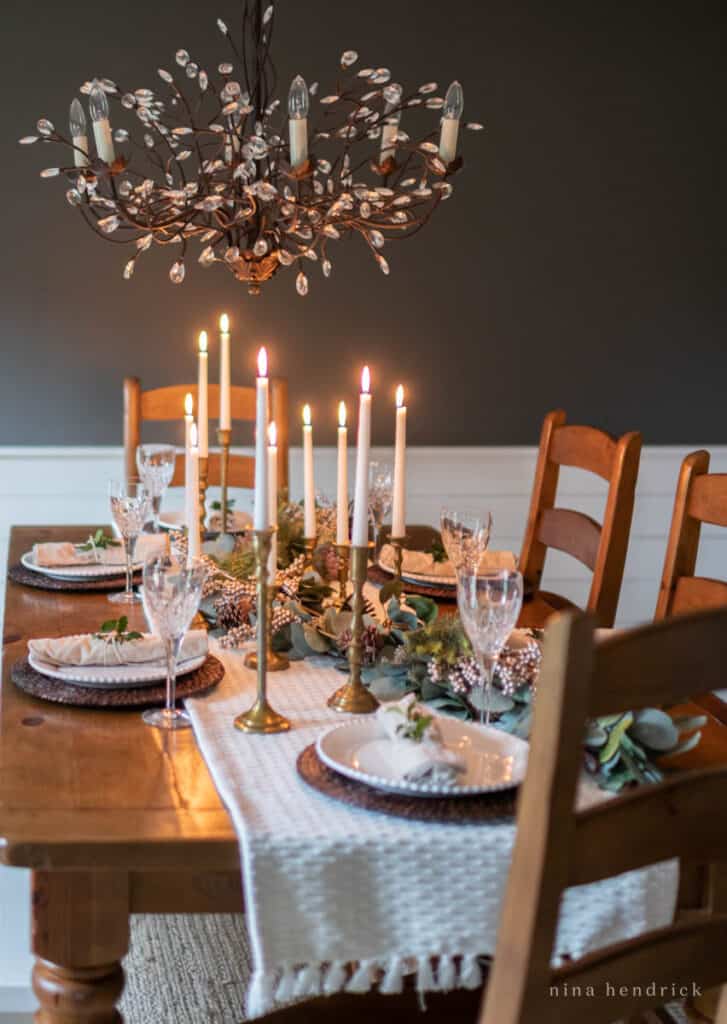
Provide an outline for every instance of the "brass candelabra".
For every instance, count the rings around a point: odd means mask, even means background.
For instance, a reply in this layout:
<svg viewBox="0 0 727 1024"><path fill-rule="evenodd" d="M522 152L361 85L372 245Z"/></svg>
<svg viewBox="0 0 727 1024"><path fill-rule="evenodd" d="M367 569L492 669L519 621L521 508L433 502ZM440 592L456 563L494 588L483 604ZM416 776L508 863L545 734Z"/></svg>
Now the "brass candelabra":
<svg viewBox="0 0 727 1024"><path fill-rule="evenodd" d="M221 516L221 533L224 534L228 532L227 528L228 506L228 485L229 463L231 436L231 429L227 428L217 428L218 443L221 449L220 454Z"/></svg>
<svg viewBox="0 0 727 1024"><path fill-rule="evenodd" d="M389 541L394 551L394 569L395 579L400 582L401 580L403 557L403 552L405 544L405 537L390 537Z"/></svg>
<svg viewBox="0 0 727 1024"><path fill-rule="evenodd" d="M316 537L306 537L304 540L305 566L306 569L312 568L313 564L313 555L316 545Z"/></svg>
<svg viewBox="0 0 727 1024"><path fill-rule="evenodd" d="M290 662L288 657L283 653L275 651L272 646L273 626L273 604L277 588L273 583L269 582L267 588L267 617L266 640L266 655L267 671L272 672L282 671L289 668ZM252 651L245 656L245 664L251 668L256 668L258 663L258 651Z"/></svg>
<svg viewBox="0 0 727 1024"><path fill-rule="evenodd" d="M347 590L350 556L350 545L346 543L336 545L336 549L338 560L338 605L340 609L345 605L347 598Z"/></svg>
<svg viewBox="0 0 727 1024"><path fill-rule="evenodd" d="M206 525L206 499L208 483L208 457L199 457L199 499L200 521L200 528L203 539Z"/></svg>
<svg viewBox="0 0 727 1024"><path fill-rule="evenodd" d="M257 695L254 704L245 712L235 718L234 726L242 732L270 734L290 730L291 722L273 709L267 700L267 659L270 604L268 600L268 561L274 527L253 531L253 546L256 568L257 600L257 656L256 660L257 678Z"/></svg>
<svg viewBox="0 0 727 1024"><path fill-rule="evenodd" d="M380 703L361 681L363 620L364 616L364 585L367 578L367 571L369 552L369 546L352 546L350 551L351 563L351 578L353 587L351 632L352 638L349 648L349 661L350 669L348 682L333 693L327 702L329 707L337 711L355 714L362 714L374 712Z"/></svg>

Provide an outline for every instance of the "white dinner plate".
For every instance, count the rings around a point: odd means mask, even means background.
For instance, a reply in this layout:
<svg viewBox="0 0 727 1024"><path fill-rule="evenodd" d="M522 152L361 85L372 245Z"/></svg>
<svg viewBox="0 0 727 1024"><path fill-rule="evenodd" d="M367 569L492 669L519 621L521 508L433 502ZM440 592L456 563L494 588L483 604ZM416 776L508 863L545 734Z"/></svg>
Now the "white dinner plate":
<svg viewBox="0 0 727 1024"><path fill-rule="evenodd" d="M143 664L100 666L59 666L46 662L30 653L28 659L31 666L42 675L76 685L102 689L106 688L121 689L156 684L166 679L166 668L160 664ZM209 655L206 653L179 663L177 671L178 676L186 674L200 667Z"/></svg>
<svg viewBox="0 0 727 1024"><path fill-rule="evenodd" d="M35 563L33 552L30 551L21 556L21 562L24 567L40 574L55 578L68 580L89 579L102 579L114 577L122 578L126 572L123 564L117 565L104 565L93 563L82 565L74 565L59 567L41 567ZM134 572L144 567L142 562L138 562L134 564Z"/></svg>
<svg viewBox="0 0 727 1024"><path fill-rule="evenodd" d="M426 797L453 796L469 796L511 789L522 782L526 772L529 743L495 728L468 723L444 716L435 716L444 745L464 758L467 768L456 785L447 787L430 783L404 781L396 774L392 757L392 743L375 717L359 719L336 726L321 735L316 744L317 755L330 768L349 778L391 793Z"/></svg>

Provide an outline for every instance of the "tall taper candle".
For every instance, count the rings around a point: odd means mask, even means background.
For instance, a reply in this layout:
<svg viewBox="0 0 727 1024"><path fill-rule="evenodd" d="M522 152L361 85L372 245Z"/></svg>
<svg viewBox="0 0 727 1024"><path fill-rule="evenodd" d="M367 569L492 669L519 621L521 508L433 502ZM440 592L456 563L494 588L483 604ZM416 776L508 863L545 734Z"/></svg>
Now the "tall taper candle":
<svg viewBox="0 0 727 1024"><path fill-rule="evenodd" d="M268 510L270 524L273 528L277 527L278 517L278 497L277 464L278 453L277 442L277 431L275 421L270 421L268 428ZM268 561L268 574L270 585L274 585L277 571L277 531L273 529L271 541L270 553Z"/></svg>
<svg viewBox="0 0 727 1024"><path fill-rule="evenodd" d="M258 374L256 384L256 423L255 446L254 530L265 530L270 526L269 511L267 442L268 438L269 394L267 355L264 346L258 352Z"/></svg>
<svg viewBox="0 0 727 1024"><path fill-rule="evenodd" d="M192 392L188 392L185 396L184 403L184 420L185 432L184 436L185 454L185 485L190 472L189 465L189 457L191 442L191 427L193 423L193 416L194 404ZM186 501L186 489L185 491L185 503Z"/></svg>
<svg viewBox="0 0 727 1024"><path fill-rule="evenodd" d="M406 530L406 420L407 410L404 404L404 393L402 385L398 385L396 392L396 413L394 470L391 537L398 539L404 538Z"/></svg>
<svg viewBox="0 0 727 1024"><path fill-rule="evenodd" d="M365 366L362 373L358 428L355 491L352 543L353 547L364 547L368 545L368 535L369 513L368 507L369 487L369 465L371 422L371 413L370 374L368 366Z"/></svg>
<svg viewBox="0 0 727 1024"><path fill-rule="evenodd" d="M337 535L336 540L337 544L348 544L349 540L348 487L346 405L342 400L339 404L338 413L337 484Z"/></svg>
<svg viewBox="0 0 727 1024"><path fill-rule="evenodd" d="M312 426L310 405L306 404L303 408L303 428L304 480L304 537L310 539L316 537L315 492Z"/></svg>
<svg viewBox="0 0 727 1024"><path fill-rule="evenodd" d="M201 458L208 458L208 452L208 341L207 332L203 330L199 333L198 344L198 414L199 454Z"/></svg>
<svg viewBox="0 0 727 1024"><path fill-rule="evenodd" d="M190 429L189 455L187 465L189 471L185 481L186 520L188 535L188 558L199 558L201 551L199 501L199 459L198 432L196 423L192 423Z"/></svg>
<svg viewBox="0 0 727 1024"><path fill-rule="evenodd" d="M231 429L230 395L230 344L229 319L227 314L223 313L220 317L219 325L220 329L220 404L219 429L227 430Z"/></svg>

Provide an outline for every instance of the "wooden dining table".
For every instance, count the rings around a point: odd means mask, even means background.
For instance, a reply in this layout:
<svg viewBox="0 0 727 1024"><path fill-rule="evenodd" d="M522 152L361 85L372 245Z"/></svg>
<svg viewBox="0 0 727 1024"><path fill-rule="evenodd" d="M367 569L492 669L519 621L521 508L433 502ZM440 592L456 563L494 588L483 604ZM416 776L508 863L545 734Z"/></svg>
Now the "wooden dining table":
<svg viewBox="0 0 727 1024"><path fill-rule="evenodd" d="M41 1008L37 1020L44 1022L120 1021L116 1005L124 985L121 961L128 949L130 914L239 912L243 905L237 838L190 730L165 733L145 726L138 710L90 710L42 701L23 693L10 679L14 662L25 657L29 638L95 631L111 614L106 593L51 592L7 581L0 719L0 860L7 866L32 869L32 950L36 958L32 984ZM683 768L727 763L727 727L720 719L721 702L716 701L698 748L678 760ZM34 542L86 538L92 527L13 527L9 547L9 564L15 564ZM140 605L129 610L129 628L144 627ZM701 711L688 704L679 711Z"/></svg>

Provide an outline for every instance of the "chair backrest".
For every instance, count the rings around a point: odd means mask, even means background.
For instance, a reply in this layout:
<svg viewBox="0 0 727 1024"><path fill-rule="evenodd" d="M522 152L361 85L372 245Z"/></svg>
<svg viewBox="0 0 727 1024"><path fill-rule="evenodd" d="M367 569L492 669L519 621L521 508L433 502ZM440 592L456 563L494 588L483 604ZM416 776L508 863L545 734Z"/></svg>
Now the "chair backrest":
<svg viewBox="0 0 727 1024"><path fill-rule="evenodd" d="M129 377L124 380L124 439L125 463L127 478L136 476L136 449L141 439L141 426L143 421L182 421L184 397L188 392L192 393L197 409L197 385L176 385L143 391L139 378ZM271 418L276 421L278 446L278 485L281 490L288 487L289 471L289 422L287 381L282 378L271 378L270 385ZM231 387L230 406L232 420L254 422L256 405L255 387ZM254 486L254 457L233 454L230 458L228 484L233 487L250 488ZM211 422L219 418L220 385L210 384L208 391L208 414ZM208 483L214 486L220 483L220 454L210 451L208 466ZM178 486L184 484L184 456L178 455L171 485ZM215 435L211 424L210 429L210 449L214 447Z"/></svg>
<svg viewBox="0 0 727 1024"><path fill-rule="evenodd" d="M702 522L727 527L727 474L709 474L710 454L703 449L687 455L681 466L655 617L659 620L671 615L707 608L727 605L727 583L719 580L695 576L696 565Z"/></svg>
<svg viewBox="0 0 727 1024"><path fill-rule="evenodd" d="M629 538L642 441L640 432L628 433L617 439L593 427L566 424L566 414L558 409L546 415L543 425L529 515L521 553L520 566L527 586L535 592L540 589L547 549L551 547L568 553L590 569L593 574L586 610L593 612L601 626L612 626L616 614ZM576 467L596 474L609 483L603 525L579 511L555 506L560 466Z"/></svg>
<svg viewBox="0 0 727 1024"><path fill-rule="evenodd" d="M727 831L723 811L727 794L727 767L678 774L656 785L645 785L579 812L573 806L583 762L582 745L586 719L622 711L668 704L723 685L727 664L727 609L684 616L621 633L594 646L593 618L576 611L556 616L547 630L532 731L528 770L518 804L518 827L494 960L479 1024L568 1024L586 1019L592 1024L624 1018L642 1008L667 1002L673 984L695 983L706 988L727 980L723 950L727 935L727 912L723 902L693 913L689 919L597 951L553 970L551 965L561 896L566 887L590 883L675 857L686 864L710 865L727 859ZM614 999L611 987L625 985L626 997Z"/></svg>

